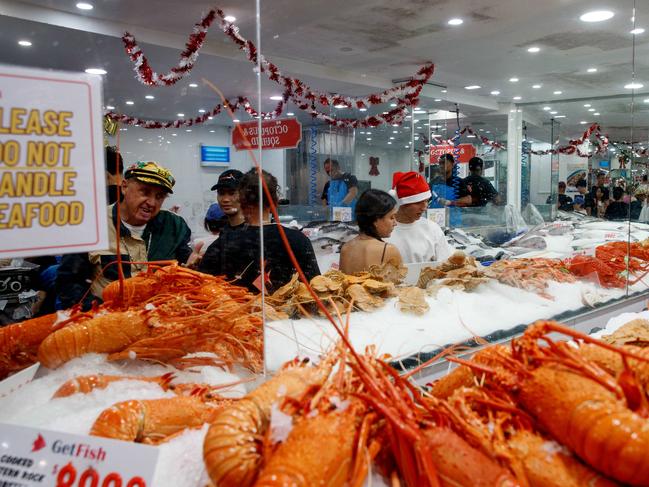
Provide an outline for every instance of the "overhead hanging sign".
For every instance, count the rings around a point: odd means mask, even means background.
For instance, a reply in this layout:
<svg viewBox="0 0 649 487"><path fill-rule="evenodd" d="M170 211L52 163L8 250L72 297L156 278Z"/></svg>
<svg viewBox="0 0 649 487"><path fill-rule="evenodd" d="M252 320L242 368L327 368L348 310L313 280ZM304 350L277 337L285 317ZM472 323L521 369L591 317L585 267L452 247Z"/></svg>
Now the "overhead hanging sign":
<svg viewBox="0 0 649 487"><path fill-rule="evenodd" d="M295 148L301 140L302 132L302 127L299 121L293 117L288 119L272 120L266 120L262 121L262 150L273 149L278 149ZM258 126L258 121L256 121L242 123L236 124L232 132L232 144L237 150L258 149L259 145Z"/></svg>
<svg viewBox="0 0 649 487"><path fill-rule="evenodd" d="M430 163L438 163L439 157L444 154L448 153L454 155L455 153L455 147L449 144L447 145L431 145L430 150ZM459 152L456 158L457 162L462 163L468 163L470 159L476 155L476 148L471 144L459 144L458 147Z"/></svg>
<svg viewBox="0 0 649 487"><path fill-rule="evenodd" d="M0 456L0 485L28 487L35 486L67 486L71 487L106 486L145 487L152 486L158 455L158 448L151 446L91 436L76 435L28 427L5 424L0 424L0 442L3 447Z"/></svg>
<svg viewBox="0 0 649 487"><path fill-rule="evenodd" d="M101 77L92 75L55 72L0 66L0 258L47 255L104 249L108 247L105 175L102 134Z"/></svg>

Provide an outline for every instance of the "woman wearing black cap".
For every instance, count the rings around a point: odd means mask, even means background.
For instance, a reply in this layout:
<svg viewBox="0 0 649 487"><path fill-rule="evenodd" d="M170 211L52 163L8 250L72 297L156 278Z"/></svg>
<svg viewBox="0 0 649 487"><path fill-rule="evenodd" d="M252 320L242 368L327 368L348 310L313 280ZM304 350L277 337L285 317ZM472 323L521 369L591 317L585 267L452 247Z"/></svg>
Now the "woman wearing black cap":
<svg viewBox="0 0 649 487"><path fill-rule="evenodd" d="M240 230L224 232L207 250L199 266L199 271L215 275L224 275L237 284L245 286L254 292L261 290L262 284L260 258L260 228L263 224L265 275L266 289L271 293L288 282L296 271L292 263L279 233L278 224L270 224L270 203L265 192L261 203L259 199L259 177L256 170L252 169L242 177L239 183L239 200L246 222ZM309 239L299 231L288 228L283 228L289 244L308 280L320 274L314 251ZM263 177L271 195L272 201L276 206L278 199L278 180L270 173L263 171Z"/></svg>

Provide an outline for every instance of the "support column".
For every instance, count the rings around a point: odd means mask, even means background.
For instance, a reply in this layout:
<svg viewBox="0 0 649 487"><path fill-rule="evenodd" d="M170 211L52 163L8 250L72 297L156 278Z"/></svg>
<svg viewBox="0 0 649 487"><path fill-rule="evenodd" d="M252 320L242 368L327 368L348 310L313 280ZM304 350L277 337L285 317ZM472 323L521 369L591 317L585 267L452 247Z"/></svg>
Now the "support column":
<svg viewBox="0 0 649 487"><path fill-rule="evenodd" d="M521 207L521 164L523 131L523 116L522 109L511 104L508 115L507 162L507 203L513 205L515 209L520 211Z"/></svg>

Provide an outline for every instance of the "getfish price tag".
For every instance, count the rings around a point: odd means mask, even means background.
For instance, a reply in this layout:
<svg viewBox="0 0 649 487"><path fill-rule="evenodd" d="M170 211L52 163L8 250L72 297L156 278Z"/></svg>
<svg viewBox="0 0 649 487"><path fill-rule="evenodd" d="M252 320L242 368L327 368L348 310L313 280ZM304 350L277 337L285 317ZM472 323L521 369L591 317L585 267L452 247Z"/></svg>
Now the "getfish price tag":
<svg viewBox="0 0 649 487"><path fill-rule="evenodd" d="M0 424L0 487L25 487L40 486L51 487L147 487L152 485L159 450L155 447L95 437L68 434L35 428L4 424Z"/></svg>

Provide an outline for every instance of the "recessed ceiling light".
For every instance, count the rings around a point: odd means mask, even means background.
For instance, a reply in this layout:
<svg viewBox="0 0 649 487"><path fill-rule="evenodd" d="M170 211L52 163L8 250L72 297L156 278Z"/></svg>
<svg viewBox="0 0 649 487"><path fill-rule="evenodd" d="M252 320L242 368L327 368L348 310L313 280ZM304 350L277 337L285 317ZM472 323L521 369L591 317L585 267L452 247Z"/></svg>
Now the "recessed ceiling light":
<svg viewBox="0 0 649 487"><path fill-rule="evenodd" d="M587 71L589 73L594 73L598 71L598 69L594 67L590 67L592 68L588 68Z"/></svg>
<svg viewBox="0 0 649 487"><path fill-rule="evenodd" d="M387 144L390 145L393 143L390 141L388 141Z"/></svg>
<svg viewBox="0 0 649 487"><path fill-rule="evenodd" d="M544 111L548 111L551 110L551 107L547 106L544 106L543 109Z"/></svg>
<svg viewBox="0 0 649 487"><path fill-rule="evenodd" d="M508 80L511 82L518 82L519 80L519 78L515 77L513 77Z"/></svg>
<svg viewBox="0 0 649 487"><path fill-rule="evenodd" d="M527 49L528 52L532 53L536 53L540 52L541 49L540 48L536 46L532 46Z"/></svg>
<svg viewBox="0 0 649 487"><path fill-rule="evenodd" d="M368 141L371 141L372 139L373 138L369 137L365 139Z"/></svg>
<svg viewBox="0 0 649 487"><path fill-rule="evenodd" d="M334 106L336 107L335 108L339 109L346 108L346 105L342 104L338 104Z"/></svg>
<svg viewBox="0 0 649 487"><path fill-rule="evenodd" d="M208 132L213 133L215 132L215 130L211 130Z"/></svg>
<svg viewBox="0 0 649 487"><path fill-rule="evenodd" d="M197 88L198 86L198 84L196 83L189 83L189 85L188 86L192 88Z"/></svg>
<svg viewBox="0 0 649 487"><path fill-rule="evenodd" d="M115 107L111 105L107 105L106 108L106 109L110 110L114 110L115 108Z"/></svg>
<svg viewBox="0 0 649 487"><path fill-rule="evenodd" d="M32 42L31 42L27 40L20 40L19 39L18 44L23 47L28 47L32 46Z"/></svg>
<svg viewBox="0 0 649 487"><path fill-rule="evenodd" d="M636 28L632 30L631 29L630 34L635 35L639 35L644 33L645 31L645 29L643 28Z"/></svg>
<svg viewBox="0 0 649 487"><path fill-rule="evenodd" d="M500 93L500 91L496 90L494 90L489 93L492 95L499 95Z"/></svg>
<svg viewBox="0 0 649 487"><path fill-rule="evenodd" d="M234 124L235 123L239 123L241 121L238 119L233 119Z"/></svg>
<svg viewBox="0 0 649 487"><path fill-rule="evenodd" d="M596 116L600 116L600 113L598 112L596 112L592 115Z"/></svg>
<svg viewBox="0 0 649 487"><path fill-rule="evenodd" d="M270 100L276 101L280 101L284 99L283 98L281 95L272 95L274 96L270 96Z"/></svg>
<svg viewBox="0 0 649 487"><path fill-rule="evenodd" d="M391 125L394 127L398 127L400 125L395 123Z"/></svg>
<svg viewBox="0 0 649 487"><path fill-rule="evenodd" d="M207 111L204 109L199 109L198 112L200 113L204 113Z"/></svg>
<svg viewBox="0 0 649 487"><path fill-rule="evenodd" d="M536 84L531 86L533 87L531 88L535 89L539 89L543 86L539 84Z"/></svg>
<svg viewBox="0 0 649 487"><path fill-rule="evenodd" d="M130 100L128 100L124 103L126 103L126 105L134 105L134 102Z"/></svg>
<svg viewBox="0 0 649 487"><path fill-rule="evenodd" d="M642 101L645 103L649 103L649 98L645 99Z"/></svg>
<svg viewBox="0 0 649 487"><path fill-rule="evenodd" d="M434 99L435 102L439 102L443 101L439 98Z"/></svg>
<svg viewBox="0 0 649 487"><path fill-rule="evenodd" d="M559 112L556 111L550 111L550 114L555 115Z"/></svg>
<svg viewBox="0 0 649 487"><path fill-rule="evenodd" d="M598 22L605 21L611 19L614 15L613 11L603 10L593 11L585 13L580 16L580 20L584 22Z"/></svg>
<svg viewBox="0 0 649 487"><path fill-rule="evenodd" d="M177 134L176 133L172 133L172 136L177 136Z"/></svg>
<svg viewBox="0 0 649 487"><path fill-rule="evenodd" d="M558 90L556 91L554 91L553 94L556 95L561 95L562 93L562 91Z"/></svg>
<svg viewBox="0 0 649 487"><path fill-rule="evenodd" d="M513 100L520 100L523 98L520 96L515 96L514 95Z"/></svg>
<svg viewBox="0 0 649 487"><path fill-rule="evenodd" d="M192 132L192 130L190 129L186 129L186 132Z"/></svg>
<svg viewBox="0 0 649 487"><path fill-rule="evenodd" d="M294 116L294 113L292 112L287 112L287 116Z"/></svg>
<svg viewBox="0 0 649 487"><path fill-rule="evenodd" d="M394 140L395 138L396 137L392 136L391 135L390 140Z"/></svg>
<svg viewBox="0 0 649 487"><path fill-rule="evenodd" d="M186 115L183 113L177 113L177 116L179 117L183 117Z"/></svg>
<svg viewBox="0 0 649 487"><path fill-rule="evenodd" d="M396 103L392 103L391 102L390 107L395 107L398 105Z"/></svg>
<svg viewBox="0 0 649 487"><path fill-rule="evenodd" d="M450 25L455 26L462 25L464 21L460 18L453 18L446 22Z"/></svg>
<svg viewBox="0 0 649 487"><path fill-rule="evenodd" d="M102 75L108 74L107 73L107 71L101 68L88 68L84 70L86 71L85 72L89 74Z"/></svg>
<svg viewBox="0 0 649 487"><path fill-rule="evenodd" d="M632 82L624 86L625 89L631 89L636 90L634 89L639 89L643 88L644 85L641 83L636 82Z"/></svg>
<svg viewBox="0 0 649 487"><path fill-rule="evenodd" d="M367 108L359 108L360 113L361 112L363 112L367 111Z"/></svg>
<svg viewBox="0 0 649 487"><path fill-rule="evenodd" d="M478 85L468 85L470 86L465 86L465 89L470 90L480 89L482 87Z"/></svg>
<svg viewBox="0 0 649 487"><path fill-rule="evenodd" d="M579 123L583 125L589 123L586 121L579 121L581 122Z"/></svg>
<svg viewBox="0 0 649 487"><path fill-rule="evenodd" d="M143 139L142 138L138 138L139 143L140 142L143 142Z"/></svg>
<svg viewBox="0 0 649 487"><path fill-rule="evenodd" d="M564 115L557 115L553 118L566 118L566 116Z"/></svg>
<svg viewBox="0 0 649 487"><path fill-rule="evenodd" d="M212 120L213 118L213 116L208 116L208 120Z"/></svg>
<svg viewBox="0 0 649 487"><path fill-rule="evenodd" d="M590 104L584 104L584 107L589 108L593 105Z"/></svg>
<svg viewBox="0 0 649 487"><path fill-rule="evenodd" d="M224 20L231 23L236 21L236 17L229 15L224 17Z"/></svg>
<svg viewBox="0 0 649 487"><path fill-rule="evenodd" d="M398 130L393 130L392 133L397 134L398 132Z"/></svg>
<svg viewBox="0 0 649 487"><path fill-rule="evenodd" d="M76 6L77 8L83 10L91 10L94 8L92 4L84 2L80 2L76 4Z"/></svg>
<svg viewBox="0 0 649 487"><path fill-rule="evenodd" d="M151 100L155 99L155 96L153 95L145 95L145 99Z"/></svg>

